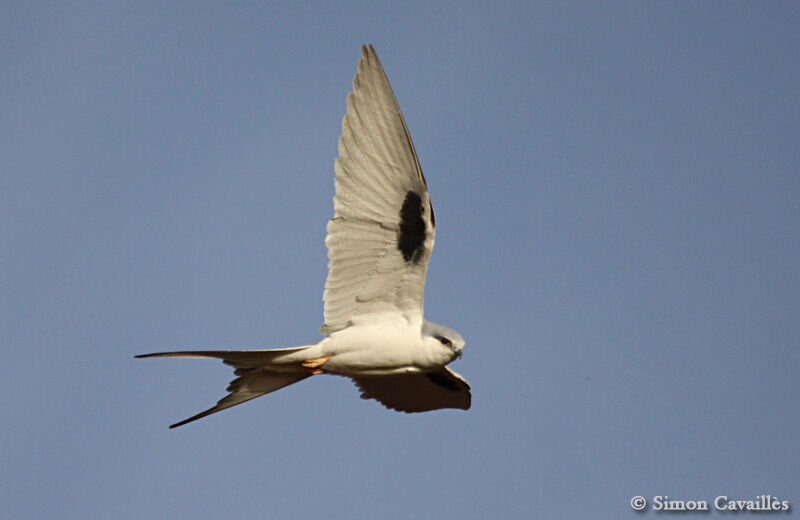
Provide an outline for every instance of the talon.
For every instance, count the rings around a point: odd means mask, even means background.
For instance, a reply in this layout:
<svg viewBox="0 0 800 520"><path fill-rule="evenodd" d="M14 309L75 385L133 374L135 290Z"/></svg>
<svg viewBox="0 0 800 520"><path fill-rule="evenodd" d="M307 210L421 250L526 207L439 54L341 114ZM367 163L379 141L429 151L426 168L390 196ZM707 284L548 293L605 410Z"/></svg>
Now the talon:
<svg viewBox="0 0 800 520"><path fill-rule="evenodd" d="M311 359L303 361L301 364L304 368L310 369L312 375L322 374L324 372L320 367L324 365L329 359L329 357L321 357L319 358Z"/></svg>

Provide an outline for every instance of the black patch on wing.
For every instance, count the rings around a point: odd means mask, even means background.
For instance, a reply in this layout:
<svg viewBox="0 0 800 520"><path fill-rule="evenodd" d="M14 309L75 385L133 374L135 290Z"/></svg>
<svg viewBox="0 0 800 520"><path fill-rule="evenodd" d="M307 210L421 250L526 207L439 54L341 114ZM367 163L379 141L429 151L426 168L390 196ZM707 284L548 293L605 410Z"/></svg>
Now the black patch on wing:
<svg viewBox="0 0 800 520"><path fill-rule="evenodd" d="M424 244L426 236L426 232L425 223L422 217L423 211L422 200L419 194L412 191L408 191L404 200L400 213L400 222L398 238L398 248L401 252L405 261L409 262L418 263L424 255Z"/></svg>
<svg viewBox="0 0 800 520"><path fill-rule="evenodd" d="M457 380L451 379L447 377L441 372L430 372L426 374L426 375L429 380L435 384L439 386L448 390L457 392L461 390L461 385L459 385Z"/></svg>

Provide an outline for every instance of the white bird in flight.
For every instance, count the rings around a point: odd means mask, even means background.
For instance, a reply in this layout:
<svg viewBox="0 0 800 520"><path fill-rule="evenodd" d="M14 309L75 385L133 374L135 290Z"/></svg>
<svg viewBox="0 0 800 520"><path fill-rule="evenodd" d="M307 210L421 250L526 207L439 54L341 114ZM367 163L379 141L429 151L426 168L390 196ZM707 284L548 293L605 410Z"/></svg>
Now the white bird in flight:
<svg viewBox="0 0 800 520"><path fill-rule="evenodd" d="M471 395L467 381L445 366L460 356L466 343L456 331L423 319L423 297L427 266L434 245L435 219L426 184L406 123L377 55L371 45L362 47L362 55L347 103L335 166L334 217L328 222L326 242L330 267L324 291L324 323L319 331L326 336L315 344L283 349L238 351L184 351L147 354L136 357L192 357L215 358L234 368L236 377L227 388L228 394L214 406L170 427L177 427L266 394L318 374L333 374L351 378L359 388L363 399L375 399L390 409L411 413L446 408L470 409Z"/></svg>

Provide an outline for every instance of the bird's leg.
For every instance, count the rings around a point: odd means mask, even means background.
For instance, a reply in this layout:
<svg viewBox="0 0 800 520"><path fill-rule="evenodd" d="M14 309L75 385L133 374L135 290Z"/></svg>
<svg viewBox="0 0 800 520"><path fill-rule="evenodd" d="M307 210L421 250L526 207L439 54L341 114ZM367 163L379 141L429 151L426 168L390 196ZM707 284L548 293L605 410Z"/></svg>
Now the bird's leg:
<svg viewBox="0 0 800 520"><path fill-rule="evenodd" d="M300 364L305 368L311 371L312 375L321 374L324 372L321 368L329 359L329 357L319 357L321 358L309 359L304 361Z"/></svg>

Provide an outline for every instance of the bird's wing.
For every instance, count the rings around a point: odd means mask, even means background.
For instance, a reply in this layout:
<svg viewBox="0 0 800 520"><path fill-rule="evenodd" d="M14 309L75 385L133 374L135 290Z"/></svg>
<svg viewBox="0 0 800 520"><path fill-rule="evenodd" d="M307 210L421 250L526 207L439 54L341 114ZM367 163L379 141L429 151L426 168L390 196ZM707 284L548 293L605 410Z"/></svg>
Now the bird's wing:
<svg viewBox="0 0 800 520"><path fill-rule="evenodd" d="M427 188L407 127L382 66L373 48L362 46L362 55L353 84L353 92L347 97L347 112L343 120L335 177L334 217L328 222L326 243L329 259L329 272L324 291L324 323L320 330L326 335L346 327L355 316L377 312L399 313L411 321L422 319L424 286L428 261L434 245L434 215Z"/></svg>
<svg viewBox="0 0 800 520"><path fill-rule="evenodd" d="M375 399L388 408L408 413L421 412L445 408L469 409L471 404L470 386L465 379L455 372L444 367L435 372L388 376L364 376L352 378L360 390L362 399Z"/></svg>

